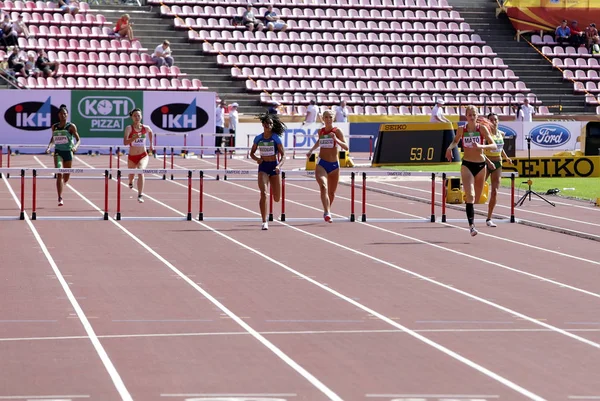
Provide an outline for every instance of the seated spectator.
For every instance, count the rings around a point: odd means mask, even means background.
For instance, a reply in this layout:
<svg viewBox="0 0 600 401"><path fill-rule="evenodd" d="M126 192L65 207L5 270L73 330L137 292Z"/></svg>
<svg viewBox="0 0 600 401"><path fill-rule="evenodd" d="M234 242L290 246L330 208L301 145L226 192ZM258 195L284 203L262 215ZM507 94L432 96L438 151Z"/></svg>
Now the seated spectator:
<svg viewBox="0 0 600 401"><path fill-rule="evenodd" d="M120 37L127 37L130 41L133 40L133 22L131 22L129 14L123 14L117 22L114 30L115 36Z"/></svg>
<svg viewBox="0 0 600 401"><path fill-rule="evenodd" d="M40 72L40 76L49 77L53 77L57 74L60 63L57 61L52 62L47 58L44 50L40 49L38 52L38 57L35 64L37 68Z"/></svg>
<svg viewBox="0 0 600 401"><path fill-rule="evenodd" d="M585 33L579 29L577 21L572 21L570 28L571 33L570 40L569 39L570 44L576 47L578 47L585 44Z"/></svg>
<svg viewBox="0 0 600 401"><path fill-rule="evenodd" d="M75 4L71 4L71 0L58 0L58 6L64 13L68 13L74 15L76 15L79 11L79 7Z"/></svg>
<svg viewBox="0 0 600 401"><path fill-rule="evenodd" d="M41 72L36 66L36 64L35 53L31 52L29 52L27 61L25 63L25 67L24 71L26 76L36 77L41 76Z"/></svg>
<svg viewBox="0 0 600 401"><path fill-rule="evenodd" d="M17 34L17 35L22 36L28 38L33 35L31 35L28 28L23 20L23 16L19 15L17 20L18 21L14 23L13 28Z"/></svg>
<svg viewBox="0 0 600 401"><path fill-rule="evenodd" d="M6 47L10 46L14 46L18 44L17 37L17 33L14 29L14 26L8 14L5 14L2 24L0 26L2 33L2 42Z"/></svg>
<svg viewBox="0 0 600 401"><path fill-rule="evenodd" d="M255 30L262 31L264 27L262 23L254 16L252 4L251 6L250 2L247 6L246 10L242 16L242 22L247 28L251 32Z"/></svg>
<svg viewBox="0 0 600 401"><path fill-rule="evenodd" d="M279 17L275 11L273 11L273 7L270 3L267 10L264 15L264 19L266 23L266 26L269 31L285 31L289 26L282 20Z"/></svg>
<svg viewBox="0 0 600 401"><path fill-rule="evenodd" d="M595 23L591 23L586 29L585 34L585 43L587 48L591 51L591 47L593 43L593 38L597 36L598 36L598 31L596 27Z"/></svg>
<svg viewBox="0 0 600 401"><path fill-rule="evenodd" d="M173 65L174 61L173 57L171 55L170 43L168 40L164 40L162 44L157 46L152 56L152 60L155 62L158 67L160 67L166 64L169 68Z"/></svg>
<svg viewBox="0 0 600 401"><path fill-rule="evenodd" d="M569 41L570 36L571 34L570 29L567 25L567 20L563 20L560 26L556 28L555 35L555 40L561 45Z"/></svg>
<svg viewBox="0 0 600 401"><path fill-rule="evenodd" d="M19 54L19 50L18 46L14 46L10 55L8 59L8 68L13 71L14 71L15 75L20 74L24 75L22 76L26 76L24 71L23 70L25 66Z"/></svg>
<svg viewBox="0 0 600 401"><path fill-rule="evenodd" d="M279 114L279 110L278 109L281 104L279 102L275 101L268 107L267 113L272 115L276 115Z"/></svg>
<svg viewBox="0 0 600 401"><path fill-rule="evenodd" d="M593 43L591 47L591 54L597 55L595 54L600 54L600 38L599 36L595 36L592 40L593 40Z"/></svg>

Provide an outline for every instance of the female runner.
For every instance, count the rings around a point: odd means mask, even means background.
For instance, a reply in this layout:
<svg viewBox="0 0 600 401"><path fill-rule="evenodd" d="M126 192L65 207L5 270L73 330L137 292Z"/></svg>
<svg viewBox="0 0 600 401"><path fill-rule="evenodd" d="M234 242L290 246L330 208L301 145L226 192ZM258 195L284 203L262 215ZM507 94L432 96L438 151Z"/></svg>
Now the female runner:
<svg viewBox="0 0 600 401"><path fill-rule="evenodd" d="M149 160L149 156L146 150L146 140L148 140L149 148L150 152L153 153L153 133L150 127L141 123L142 117L141 109L135 107L129 114L133 121L133 123L125 128L123 144L131 147L128 156L128 169L146 169ZM143 192L145 180L143 174L138 174L138 203L144 203ZM129 188L133 188L134 174L129 174Z"/></svg>

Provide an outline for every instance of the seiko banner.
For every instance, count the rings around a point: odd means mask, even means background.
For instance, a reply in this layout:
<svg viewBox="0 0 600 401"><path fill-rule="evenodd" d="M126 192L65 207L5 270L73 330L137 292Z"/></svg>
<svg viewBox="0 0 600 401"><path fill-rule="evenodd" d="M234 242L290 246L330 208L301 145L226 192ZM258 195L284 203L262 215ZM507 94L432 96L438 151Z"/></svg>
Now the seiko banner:
<svg viewBox="0 0 600 401"><path fill-rule="evenodd" d="M200 134L215 134L215 118L216 96L214 92L134 91L74 91L64 90L56 91L36 90L26 91L4 90L0 94L0 103L5 111L0 123L0 144L48 144L51 134L51 125L58 121L58 107L64 103L69 111L69 120L76 125L84 145L106 145L121 146L125 127L132 122L128 113L135 108L140 108L143 112L143 124L149 125L160 138L160 146L182 145L184 134L188 146L200 145ZM204 146L214 146L214 136L206 136L204 140Z"/></svg>
<svg viewBox="0 0 600 401"><path fill-rule="evenodd" d="M509 136L516 135L516 144L517 150L527 150L527 137L531 137L531 150L542 150L561 151L574 150L577 142L577 137L582 134L582 129L587 122L517 122L500 122L499 129L505 132Z"/></svg>

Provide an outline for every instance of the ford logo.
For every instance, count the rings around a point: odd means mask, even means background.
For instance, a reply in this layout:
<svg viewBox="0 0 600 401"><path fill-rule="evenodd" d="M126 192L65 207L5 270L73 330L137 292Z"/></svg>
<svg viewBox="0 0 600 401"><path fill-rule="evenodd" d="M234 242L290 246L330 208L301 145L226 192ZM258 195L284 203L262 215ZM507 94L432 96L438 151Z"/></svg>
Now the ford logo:
<svg viewBox="0 0 600 401"><path fill-rule="evenodd" d="M533 143L537 144L538 146L550 148L553 147L557 147L568 142L571 136L570 132L563 126L552 124L544 124L538 126L531 130L529 134Z"/></svg>
<svg viewBox="0 0 600 401"><path fill-rule="evenodd" d="M498 129L504 132L506 138L516 138L517 136L517 132L513 129L507 126L503 125L499 125Z"/></svg>

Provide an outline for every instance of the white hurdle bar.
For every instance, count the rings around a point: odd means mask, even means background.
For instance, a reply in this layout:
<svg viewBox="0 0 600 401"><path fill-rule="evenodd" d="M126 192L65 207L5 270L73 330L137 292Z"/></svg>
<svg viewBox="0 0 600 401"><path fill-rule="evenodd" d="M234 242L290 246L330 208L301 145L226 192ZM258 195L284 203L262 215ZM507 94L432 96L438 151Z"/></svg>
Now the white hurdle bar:
<svg viewBox="0 0 600 401"><path fill-rule="evenodd" d="M38 177L37 174L38 170L42 171L49 174L82 174L88 172L98 173L99 169L86 168L88 169L70 168L59 169L53 168L46 168L44 169L32 169L32 220L108 220L108 209L109 205L108 198L110 174L110 170L104 170L104 208L103 215L98 217L94 216L60 217L62 216L37 216L37 181Z"/></svg>
<svg viewBox="0 0 600 401"><path fill-rule="evenodd" d="M175 169L177 170L143 169L119 169L117 172L117 188L116 213L115 220L133 220L158 221L160 220L165 221L179 221L183 220L192 221L192 180L193 170ZM187 207L187 217L123 217L121 211L121 200L122 174L162 174L164 178L168 174L172 175L186 173L188 182L187 189L188 204Z"/></svg>
<svg viewBox="0 0 600 401"><path fill-rule="evenodd" d="M3 173L8 178L11 173L20 174L20 197L19 195L20 203L20 211L18 216L1 216L0 220L25 220L25 173L28 169L10 168L0 168L0 176L1 178Z"/></svg>

